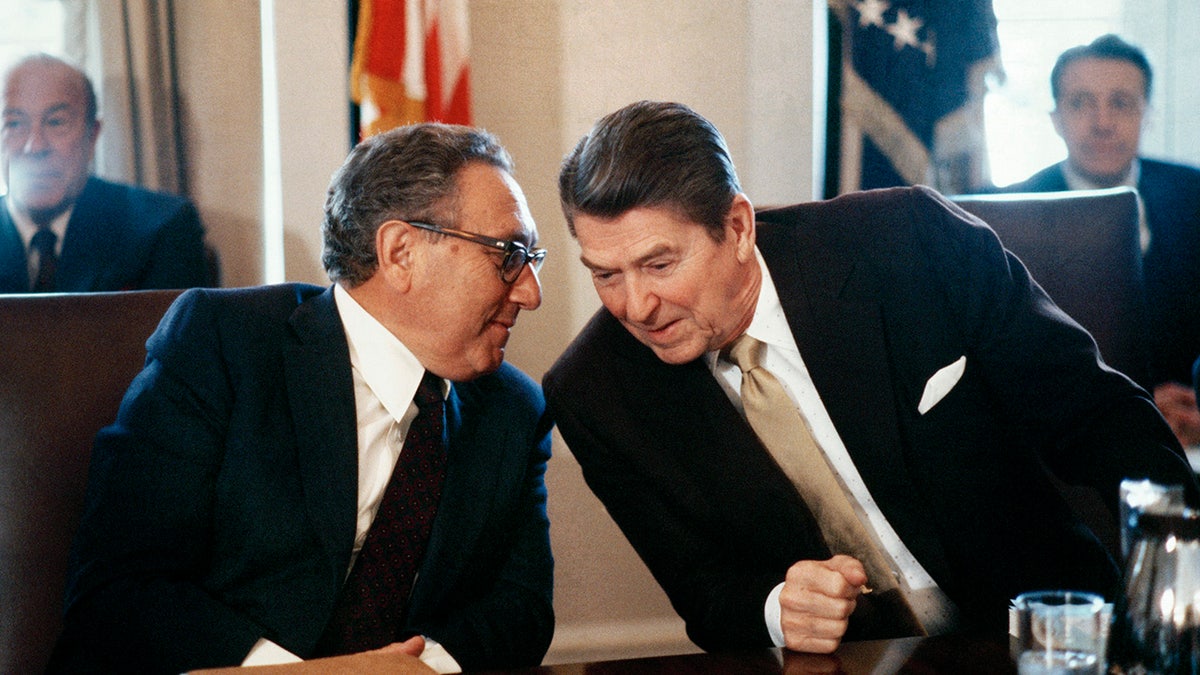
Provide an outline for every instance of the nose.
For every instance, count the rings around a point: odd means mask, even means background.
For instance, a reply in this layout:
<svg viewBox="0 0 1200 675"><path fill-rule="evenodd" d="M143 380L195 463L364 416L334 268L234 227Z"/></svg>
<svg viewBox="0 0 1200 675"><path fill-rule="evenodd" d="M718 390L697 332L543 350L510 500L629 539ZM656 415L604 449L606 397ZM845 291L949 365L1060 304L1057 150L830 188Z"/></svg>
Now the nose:
<svg viewBox="0 0 1200 675"><path fill-rule="evenodd" d="M1117 115L1113 107L1107 104L1102 104L1097 106L1092 117L1092 123L1095 128L1102 130L1108 130L1113 128Z"/></svg>
<svg viewBox="0 0 1200 675"><path fill-rule="evenodd" d="M510 288L510 299L522 309L531 311L536 309L540 306L542 298L542 290L538 274L531 265L526 264Z"/></svg>
<svg viewBox="0 0 1200 675"><path fill-rule="evenodd" d="M660 303L658 297L639 279L637 274L628 274L626 278L624 292L624 310L625 320L645 325L650 322Z"/></svg>
<svg viewBox="0 0 1200 675"><path fill-rule="evenodd" d="M25 154L35 154L43 152L49 147L43 127L40 123L36 123L29 124L23 144L21 144L22 150Z"/></svg>

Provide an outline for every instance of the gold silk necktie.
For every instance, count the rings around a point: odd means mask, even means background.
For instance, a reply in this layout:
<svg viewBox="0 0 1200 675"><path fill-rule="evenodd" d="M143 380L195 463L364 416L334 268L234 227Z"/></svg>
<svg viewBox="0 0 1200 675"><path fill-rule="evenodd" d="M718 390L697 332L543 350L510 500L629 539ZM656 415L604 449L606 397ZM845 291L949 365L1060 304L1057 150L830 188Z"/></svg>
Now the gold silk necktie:
<svg viewBox="0 0 1200 675"><path fill-rule="evenodd" d="M892 616L878 618L893 628L888 631L925 634L905 598L892 565L873 535L859 518L841 482L817 444L805 420L780 383L760 362L765 344L744 333L731 344L727 358L742 371L741 398L747 420L760 440L795 487L815 518L825 541L832 553L851 555L864 565L868 579L871 602L878 610Z"/></svg>

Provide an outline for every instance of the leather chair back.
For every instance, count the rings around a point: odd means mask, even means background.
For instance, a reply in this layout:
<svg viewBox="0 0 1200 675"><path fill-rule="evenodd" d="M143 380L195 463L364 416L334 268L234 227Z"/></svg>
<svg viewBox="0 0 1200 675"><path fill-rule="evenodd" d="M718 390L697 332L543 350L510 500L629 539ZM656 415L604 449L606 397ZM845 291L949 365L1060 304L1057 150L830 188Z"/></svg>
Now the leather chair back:
<svg viewBox="0 0 1200 675"><path fill-rule="evenodd" d="M952 200L993 227L1004 246L1019 257L1039 284L1062 309L1092 334L1106 363L1144 385L1148 374L1148 347L1144 335L1145 300L1141 269L1137 196L1133 188L1123 187L1104 190L955 196Z"/></svg>
<svg viewBox="0 0 1200 675"><path fill-rule="evenodd" d="M113 422L122 396L145 360L145 341L180 290L48 295L0 295L0 673L42 673L60 629L68 550L80 520L93 438L100 428Z"/></svg>

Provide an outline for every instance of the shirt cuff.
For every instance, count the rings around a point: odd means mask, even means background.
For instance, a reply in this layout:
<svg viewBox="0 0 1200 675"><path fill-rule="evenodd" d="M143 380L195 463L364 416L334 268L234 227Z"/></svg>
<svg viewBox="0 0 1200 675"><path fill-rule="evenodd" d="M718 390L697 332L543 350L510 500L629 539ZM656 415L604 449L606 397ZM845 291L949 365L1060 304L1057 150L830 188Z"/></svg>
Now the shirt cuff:
<svg viewBox="0 0 1200 675"><path fill-rule="evenodd" d="M463 672L460 665L456 661L440 643L425 637L425 647L419 658L424 663L439 673L444 674L454 674Z"/></svg>
<svg viewBox="0 0 1200 675"><path fill-rule="evenodd" d="M276 665L282 664L301 662L300 658L271 641L261 637L240 665L245 666Z"/></svg>
<svg viewBox="0 0 1200 675"><path fill-rule="evenodd" d="M780 583L769 593L764 606L764 615L766 626L773 644L777 647L785 647L785 642L781 618L781 609L779 599L784 583Z"/></svg>

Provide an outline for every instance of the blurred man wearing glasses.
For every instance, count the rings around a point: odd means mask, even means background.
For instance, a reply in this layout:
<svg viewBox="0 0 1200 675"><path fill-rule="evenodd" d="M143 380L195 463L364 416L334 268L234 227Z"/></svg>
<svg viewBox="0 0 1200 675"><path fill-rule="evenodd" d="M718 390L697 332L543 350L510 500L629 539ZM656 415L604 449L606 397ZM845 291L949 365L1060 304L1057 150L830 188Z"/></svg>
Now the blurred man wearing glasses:
<svg viewBox="0 0 1200 675"><path fill-rule="evenodd" d="M281 662L380 649L418 655L442 672L537 665L553 635L552 572L543 476L551 445L539 388L503 360L510 331L522 309L535 310L541 301L537 231L505 150L486 131L431 124L398 129L361 142L333 178L325 205L323 263L334 284L328 288L297 284L230 290L192 290L179 298L148 343L148 363L125 397L116 422L97 436L85 514L72 556L65 620L52 671L179 672L204 667Z"/></svg>
<svg viewBox="0 0 1200 675"><path fill-rule="evenodd" d="M1050 75L1055 108L1050 116L1069 153L1067 159L1043 170L1023 182L1004 189L1010 192L1043 192L1131 186L1137 189L1141 199L1141 239L1148 310L1146 333L1151 355L1149 381L1142 383L1153 390L1156 403L1184 446L1200 444L1200 414L1191 382L1191 364L1200 352L1200 169L1138 156L1151 91L1152 69L1142 50L1111 34L1063 52Z"/></svg>

